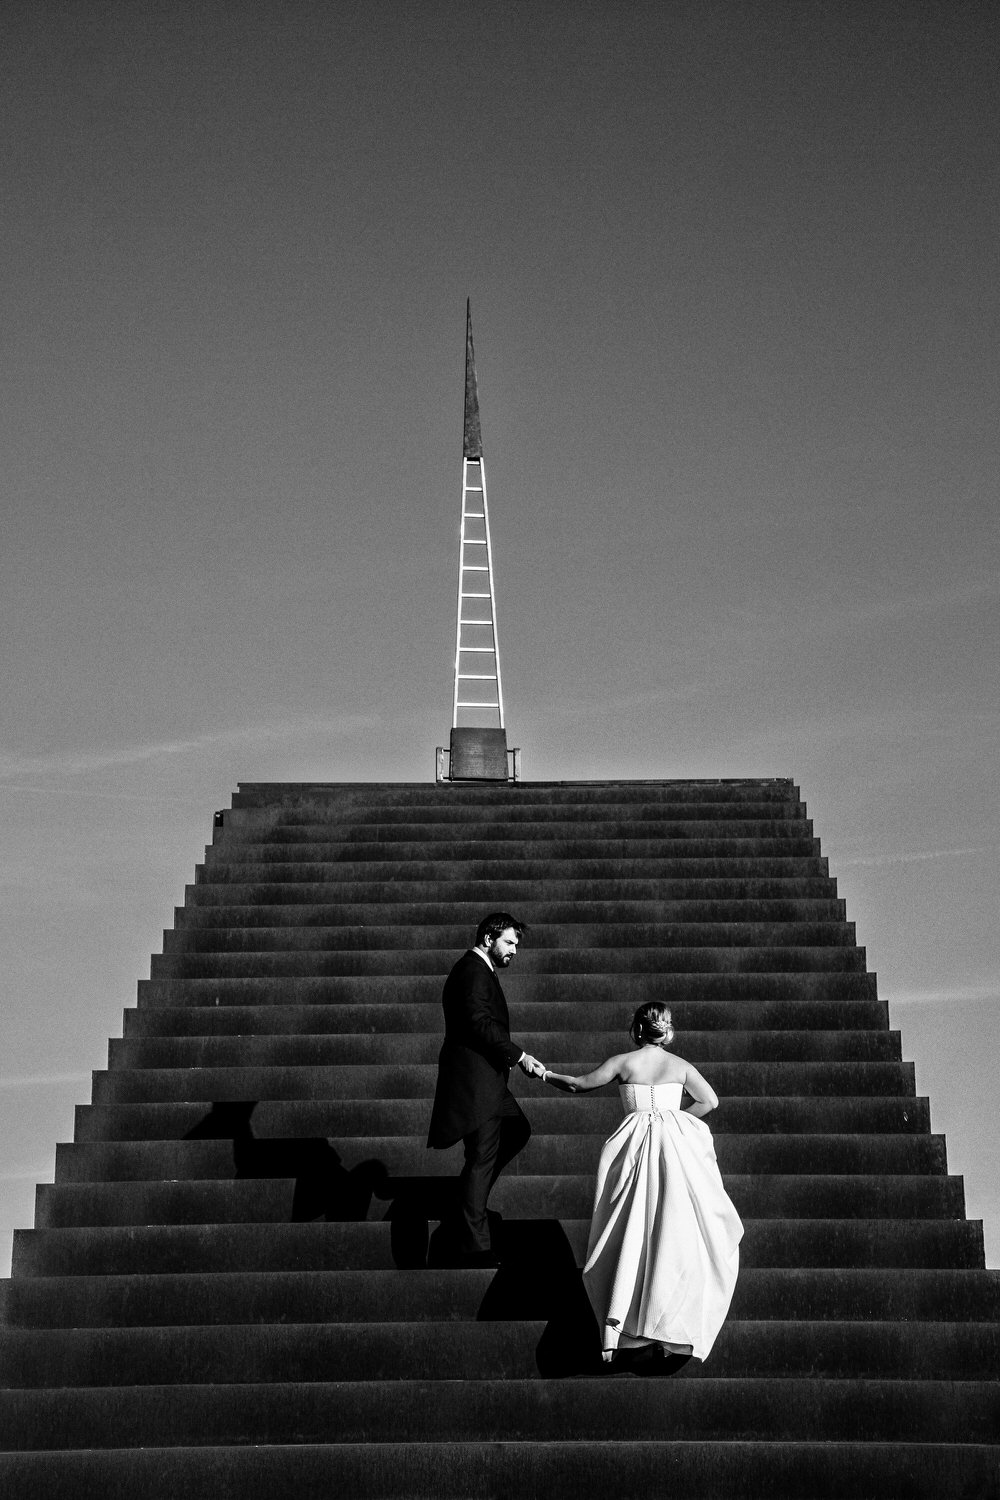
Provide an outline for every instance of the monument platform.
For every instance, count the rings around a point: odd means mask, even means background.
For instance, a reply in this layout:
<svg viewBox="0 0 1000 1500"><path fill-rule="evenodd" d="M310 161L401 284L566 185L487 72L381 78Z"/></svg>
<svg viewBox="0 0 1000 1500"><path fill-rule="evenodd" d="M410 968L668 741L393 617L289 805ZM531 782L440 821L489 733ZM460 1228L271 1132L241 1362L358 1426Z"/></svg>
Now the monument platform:
<svg viewBox="0 0 1000 1500"><path fill-rule="evenodd" d="M785 780L581 783L240 785L195 877L76 1124L74 1142L57 1146L54 1184L39 1186L34 1229L16 1233L11 1280L0 1284L0 1492L15 1498L205 1497L600 1496L777 1500L1000 1496L1000 1274L984 1269L981 1225L965 1219L964 1196L860 948L796 786ZM535 1134L491 1197L504 1264L498 1272L427 1267L429 1237L448 1202L461 1153L424 1149L442 1027L440 986L486 910L511 909L530 928L505 982L515 1038L552 1068L580 1071L622 1047L635 1005L655 997L672 1005L678 1050L704 1071L723 1101L709 1120L726 1184L747 1226L735 1303L710 1359L667 1379L607 1375L579 1276L599 1147L620 1116L615 1092L571 1098L514 1075Z"/></svg>

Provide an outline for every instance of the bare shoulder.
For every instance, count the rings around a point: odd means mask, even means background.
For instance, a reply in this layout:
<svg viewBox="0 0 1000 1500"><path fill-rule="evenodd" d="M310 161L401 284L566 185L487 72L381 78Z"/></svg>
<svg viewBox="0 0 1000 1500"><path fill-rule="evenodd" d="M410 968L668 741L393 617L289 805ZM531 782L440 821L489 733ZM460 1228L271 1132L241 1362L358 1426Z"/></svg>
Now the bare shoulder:
<svg viewBox="0 0 1000 1500"><path fill-rule="evenodd" d="M702 1077L698 1069L691 1063L676 1054L672 1054L673 1059L677 1066L677 1075L679 1079L685 1079L692 1076L698 1079Z"/></svg>
<svg viewBox="0 0 1000 1500"><path fill-rule="evenodd" d="M620 1056L621 1070L619 1075L623 1082L649 1084L683 1082L687 1066L673 1054L660 1049L644 1048Z"/></svg>

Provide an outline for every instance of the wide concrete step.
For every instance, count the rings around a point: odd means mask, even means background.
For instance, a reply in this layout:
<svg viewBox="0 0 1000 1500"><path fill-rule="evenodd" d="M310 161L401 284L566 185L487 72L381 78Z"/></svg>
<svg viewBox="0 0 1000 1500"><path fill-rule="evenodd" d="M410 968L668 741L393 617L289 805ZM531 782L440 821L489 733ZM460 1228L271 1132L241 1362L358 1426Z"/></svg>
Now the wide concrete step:
<svg viewBox="0 0 1000 1500"><path fill-rule="evenodd" d="M242 839L262 841L273 837L368 838L419 837L423 831L449 830L452 838L467 832L476 838L498 826L513 831L513 836L538 837L550 830L556 834L596 828L617 837L620 830L636 829L669 836L673 830L695 828L710 838L715 829L777 829L780 837L785 829L812 829L804 805L787 803L619 803L608 801L594 804L542 803L481 808L476 814L446 805L414 807L388 805L367 811L347 808L309 809L251 813L230 809L213 829L213 843Z"/></svg>
<svg viewBox="0 0 1000 1500"><path fill-rule="evenodd" d="M497 837L504 824L479 827L462 839L450 827L414 826L391 830L393 837L370 838L350 837L316 839L302 836L303 830L278 830L259 842L234 837L220 839L206 850L206 864L233 859L251 863L273 861L339 862L391 861L398 864L431 859L440 861L483 860L492 862L498 876L515 875L525 862L649 860L672 861L753 862L745 873L776 873L759 867L758 861L816 859L820 854L819 840L811 836L807 825L798 823L730 824L728 833L720 824L673 825L670 836L649 836L642 825L581 825L578 831L558 837L543 825L536 826L534 837L525 825ZM725 876L737 873L730 864L721 864L717 872ZM715 872L704 865L689 872L703 876Z"/></svg>
<svg viewBox="0 0 1000 1500"><path fill-rule="evenodd" d="M441 1033L443 1025L442 1005L437 997L432 1001L401 1000L367 1004L344 1001L322 1005L184 1006L149 1006L124 1011L123 1026L125 1037L317 1036L356 1033ZM715 1001L681 1000L671 1002L673 1022L678 1034L748 1030L791 1031L816 1028L821 1031L888 1031L888 1007L884 1002L851 1000L760 1001L750 1000ZM620 1040L632 1016L632 1008L620 1001L582 998L573 1001L517 1000L509 1006L512 1032L570 1031L579 1023L589 1032L617 1033Z"/></svg>
<svg viewBox="0 0 1000 1500"><path fill-rule="evenodd" d="M442 1029L428 1032L368 1032L315 1035L133 1037L108 1043L110 1069L319 1066L355 1064L436 1063L442 1046ZM792 1030L773 1031L744 1029L733 1031L686 1031L676 1039L686 1058L701 1070L721 1061L803 1062L900 1060L900 1040L898 1031ZM551 1058L590 1056L592 1065L633 1048L620 1019L615 1031L517 1030L516 1040L526 1051L548 1063Z"/></svg>
<svg viewBox="0 0 1000 1500"><path fill-rule="evenodd" d="M637 903L654 902L689 908L708 903L772 903L797 909L804 904L825 906L836 901L836 881L829 877L658 880L653 878L604 877L510 879L501 881L494 876L459 879L436 867L434 874L419 878L401 878L398 874L379 880L356 880L341 891L346 902L368 904L426 902L431 898L452 913L458 905L473 905L479 915L495 906L511 905L520 916L520 903ZM220 906L329 906L339 893L332 881L269 881L249 882L223 881L196 883L185 887L184 914Z"/></svg>
<svg viewBox="0 0 1000 1500"><path fill-rule="evenodd" d="M231 1180L137 1181L40 1184L36 1191L35 1225L39 1228L110 1225L291 1222L295 1217L296 1191L303 1192L296 1177ZM962 1218L965 1212L962 1177L938 1175L790 1174L757 1175L725 1174L725 1184L742 1218ZM585 1218L592 1212L594 1172L559 1176L502 1174L491 1194L490 1207L506 1217L536 1219ZM440 1216L443 1179L428 1174L426 1189L419 1178L401 1178L378 1186L387 1215L400 1194L409 1213L420 1207L423 1193L429 1213ZM323 1209L309 1193L308 1209L298 1216L316 1217Z"/></svg>
<svg viewBox="0 0 1000 1500"><path fill-rule="evenodd" d="M583 856L524 851L513 855L509 847L494 853L441 846L413 845L407 858L370 846L353 857L341 850L324 861L309 847L294 849L257 845L251 856L236 842L207 850L205 862L194 870L196 887L265 882L287 885L301 882L325 886L327 894L338 884L349 892L357 882L396 881L418 882L436 888L479 881L487 884L541 882L554 887L564 881L584 880L682 882L769 880L785 884L805 879L826 881L830 894L835 894L827 859L819 854L818 839L805 855L792 856L784 850L770 856L741 853L726 855L716 851L698 856L689 849L655 857L640 857L620 849ZM483 909L491 909L492 896Z"/></svg>
<svg viewBox="0 0 1000 1500"><path fill-rule="evenodd" d="M865 949L848 945L793 946L789 945L742 946L735 943L679 947L529 948L518 954L518 979L523 974L651 973L661 975L711 973L758 973L860 972L866 968ZM388 949L383 947L260 951L171 952L151 957L151 978L248 977L266 978L329 977L394 974L411 975L448 973L455 960L455 947L437 950L419 946Z"/></svg>
<svg viewBox="0 0 1000 1500"><path fill-rule="evenodd" d="M416 899L391 898L362 902L352 890L350 901L335 901L328 890L322 900L306 904L302 901L199 903L175 909L175 931L225 928L315 928L403 926L434 929L434 946L440 946L440 930L462 930L459 945L470 940L484 911L483 899L446 901L423 885ZM537 932L553 926L585 927L660 926L683 929L692 925L751 926L768 923L813 927L819 923L845 924L846 907L841 899L724 900L602 899L530 899L523 895L517 900L517 917L528 927L529 941L535 941ZM222 887L194 887L217 895ZM495 891L485 899L497 903Z"/></svg>
<svg viewBox="0 0 1000 1500"><path fill-rule="evenodd" d="M62 1143L56 1147L55 1179L57 1183L113 1181L198 1180L309 1174L334 1181L335 1156L347 1165L377 1160L392 1175L421 1176L461 1168L463 1145L428 1155L424 1135L341 1137L334 1146L325 1138L268 1138L251 1132L248 1120L231 1122L232 1135L193 1140ZM791 1136L729 1134L716 1136L715 1145L720 1168L727 1173L845 1173L946 1174L945 1137L940 1135L846 1135L826 1134ZM595 1171L604 1138L603 1134L544 1135L536 1131L510 1170L529 1175Z"/></svg>
<svg viewBox="0 0 1000 1500"><path fill-rule="evenodd" d="M350 806L360 810L388 805L474 808L519 806L537 802L543 806L564 803L585 806L606 801L625 806L634 803L662 803L701 804L759 802L770 806L800 802L799 788L790 778L731 778L671 780L522 781L516 784L399 782L395 783L302 783L242 782L232 797L232 810L275 816L288 810Z"/></svg>
<svg viewBox="0 0 1000 1500"><path fill-rule="evenodd" d="M462 841L463 845L557 842L582 837L589 841L757 840L794 843L812 840L813 822L805 817L757 817L734 805L724 816L696 817L671 815L671 810L612 809L596 807L583 813L536 807L533 817L518 819L510 815L516 810L488 811L477 819L437 817L436 810L395 818L308 820L295 821L286 816L276 820L268 818L241 824L231 816L216 832L212 847L222 849L227 843L396 844Z"/></svg>
<svg viewBox="0 0 1000 1500"><path fill-rule="evenodd" d="M637 1006L651 999L666 999L672 1006L691 1001L814 1005L818 1002L877 1001L877 976L860 969L849 971L814 970L796 973L735 972L688 974L665 985L662 975L653 973L530 974L521 969L506 982L512 1017L522 1002L578 1006L599 1001L614 1005L629 1019ZM264 1005L278 1013L288 1006L309 1004L330 1007L348 1004L369 1007L391 1003L433 1006L440 1026L443 971L420 974L410 973L321 976L285 976L278 985L273 979L251 975L148 979L138 981L138 1009L163 1006L220 1008L235 1005Z"/></svg>
<svg viewBox="0 0 1000 1500"><path fill-rule="evenodd" d="M544 1442L614 1441L633 1427L656 1441L841 1441L846 1430L862 1441L952 1442L959 1431L965 1443L991 1443L1000 1429L1000 1384L994 1381L808 1380L756 1378L634 1381L597 1378L450 1382L447 1387L432 1381L290 1383L286 1385L154 1386L0 1391L0 1443L7 1452L37 1448L135 1448L192 1444L338 1443L411 1440L441 1443L490 1440Z"/></svg>
<svg viewBox="0 0 1000 1500"><path fill-rule="evenodd" d="M937 1500L946 1494L997 1500L996 1448L985 1444L879 1442L636 1441L393 1443L358 1443L98 1450L0 1454L0 1483L33 1500L131 1500L140 1493L147 1500L247 1500L250 1496L281 1500L328 1500L331 1495L367 1496L374 1500L471 1500L498 1496L615 1496L615 1500L649 1500L650 1495L683 1493L689 1500L757 1500L764 1495L779 1500L867 1500L876 1495L901 1500Z"/></svg>
<svg viewBox="0 0 1000 1500"><path fill-rule="evenodd" d="M538 1374L537 1357L545 1322L482 1321L448 1322L264 1324L81 1329L0 1329L0 1388L357 1380L533 1378ZM1000 1353L1000 1322L750 1320L734 1318L725 1323L705 1371L694 1362L693 1378L755 1376L787 1377L992 1380Z"/></svg>
<svg viewBox="0 0 1000 1500"><path fill-rule="evenodd" d="M401 1063L397 1065L366 1064L319 1066L165 1068L118 1069L93 1073L93 1104L173 1100L238 1101L273 1099L361 1098L378 1099L432 1099L438 1070L434 1064ZM914 1094L914 1064L896 1061L719 1062L713 1064L711 1082L718 1095L858 1095L909 1096ZM578 1076L594 1066L595 1057L552 1057L543 1060L554 1070ZM515 1092L535 1097L552 1088L536 1079L524 1080L515 1075Z"/></svg>
<svg viewBox="0 0 1000 1500"><path fill-rule="evenodd" d="M81 1329L0 1329L0 1387L105 1386L128 1384L266 1382L343 1379L352 1380L530 1378L538 1374L535 1353L545 1323L505 1321L405 1321L400 1323L364 1321L302 1324L286 1323Z"/></svg>
<svg viewBox="0 0 1000 1500"><path fill-rule="evenodd" d="M222 827L225 832L285 826L389 825L403 823L453 823L465 828L500 818L506 823L620 820L654 822L663 820L806 819L806 810L801 800L754 797L728 799L643 797L623 799L612 794L588 798L555 798L540 794L509 797L500 801L453 802L440 798L419 803L411 799L389 799L363 806L341 798L250 810L238 802L223 814Z"/></svg>
<svg viewBox="0 0 1000 1500"><path fill-rule="evenodd" d="M855 944L855 924L847 922L699 922L684 923L568 922L557 924L536 923L530 930L530 948L541 950L562 950L577 942L595 950L720 947L767 948L774 946L808 948ZM449 947L460 953L469 940L471 928L466 924L376 924L377 909L373 908L371 924L312 927L290 925L182 927L164 932L164 953L237 953L360 950L387 950ZM523 959L527 946L520 951L517 962Z"/></svg>
<svg viewBox="0 0 1000 1500"><path fill-rule="evenodd" d="M546 1319L557 1314L559 1297L550 1286L533 1285L529 1264L499 1272L464 1270L356 1270L169 1274L15 1279L0 1282L0 1325L6 1329L138 1328L182 1325L356 1323L473 1321L490 1306L502 1302L509 1316L516 1300L521 1318ZM729 1319L840 1321L887 1319L986 1323L1000 1318L1000 1272L983 1270L797 1269L745 1269L738 1278Z"/></svg>
<svg viewBox="0 0 1000 1500"><path fill-rule="evenodd" d="M253 1224L142 1225L16 1230L13 1245L14 1277L241 1272L283 1270L328 1270L351 1266L378 1269L424 1264L428 1239L416 1222L362 1221ZM977 1221L938 1219L745 1219L740 1252L741 1267L908 1267L934 1269L984 1269L983 1225ZM557 1221L579 1267L584 1263L590 1224L589 1217ZM524 1228L515 1219L501 1225L501 1239Z"/></svg>
<svg viewBox="0 0 1000 1500"><path fill-rule="evenodd" d="M429 1101L422 1099L302 1099L211 1105L205 1102L154 1102L76 1106L76 1142L107 1140L177 1140L190 1135L213 1136L235 1133L234 1121L263 1137L324 1137L339 1141L346 1136L425 1135L430 1115ZM708 1121L715 1138L728 1133L767 1133L782 1137L793 1133L878 1134L925 1134L930 1130L927 1098L863 1096L787 1097L726 1096ZM612 1093L572 1096L548 1090L544 1096L518 1074L512 1085L523 1098L533 1090L527 1107L535 1134L610 1134L622 1118L620 1102Z"/></svg>

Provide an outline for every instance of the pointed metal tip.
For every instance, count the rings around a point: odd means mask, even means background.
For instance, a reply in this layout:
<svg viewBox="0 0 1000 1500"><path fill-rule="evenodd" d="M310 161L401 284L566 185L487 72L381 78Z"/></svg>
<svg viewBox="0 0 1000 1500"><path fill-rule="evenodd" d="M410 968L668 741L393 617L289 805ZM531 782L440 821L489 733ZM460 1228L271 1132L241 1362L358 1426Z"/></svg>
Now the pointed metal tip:
<svg viewBox="0 0 1000 1500"><path fill-rule="evenodd" d="M466 459L482 459L483 451L471 318L471 298L467 298L467 320L463 454Z"/></svg>

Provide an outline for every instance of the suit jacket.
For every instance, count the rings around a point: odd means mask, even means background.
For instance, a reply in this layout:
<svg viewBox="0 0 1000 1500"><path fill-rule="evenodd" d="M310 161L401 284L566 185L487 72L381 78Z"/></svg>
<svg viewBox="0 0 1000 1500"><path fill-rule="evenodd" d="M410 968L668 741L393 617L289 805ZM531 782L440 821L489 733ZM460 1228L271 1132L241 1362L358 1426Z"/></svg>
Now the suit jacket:
<svg viewBox="0 0 1000 1500"><path fill-rule="evenodd" d="M444 986L442 1001L445 1021L445 1038L439 1057L439 1070L427 1146L447 1148L496 1113L506 1092L510 1069L518 1062L523 1049L510 1040L508 1008L497 974L471 949L454 966Z"/></svg>

